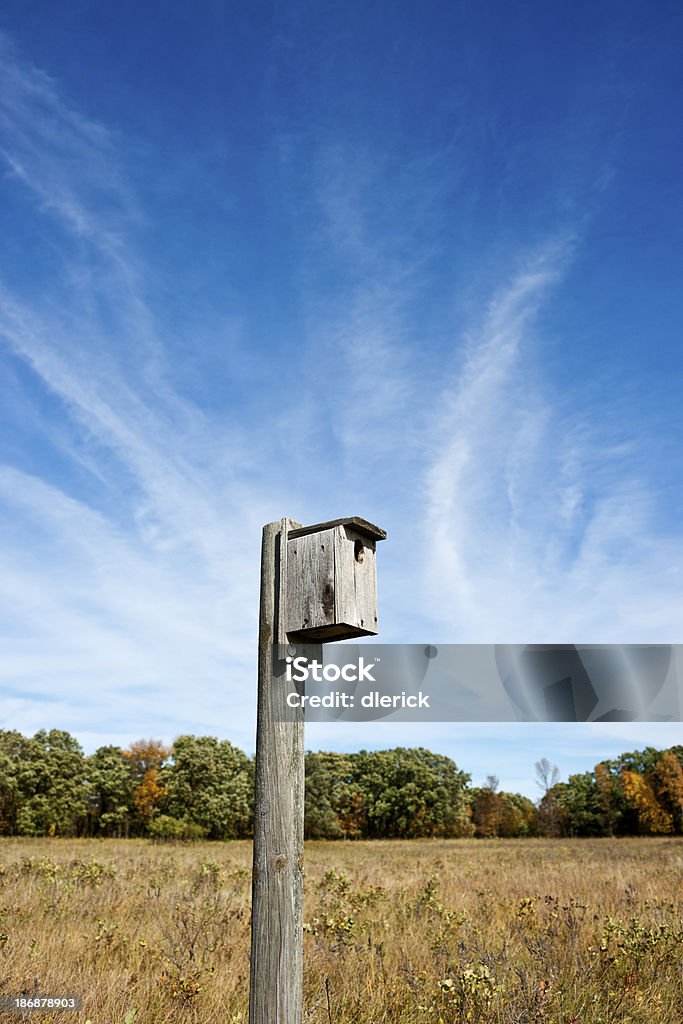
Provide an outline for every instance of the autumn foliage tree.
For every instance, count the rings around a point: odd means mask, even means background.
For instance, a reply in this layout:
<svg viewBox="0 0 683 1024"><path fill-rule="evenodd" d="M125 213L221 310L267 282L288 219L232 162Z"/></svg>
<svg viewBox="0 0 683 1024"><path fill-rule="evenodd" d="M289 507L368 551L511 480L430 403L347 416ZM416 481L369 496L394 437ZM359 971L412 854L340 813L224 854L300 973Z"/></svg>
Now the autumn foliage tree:
<svg viewBox="0 0 683 1024"><path fill-rule="evenodd" d="M674 829L673 816L661 806L657 799L655 791L646 776L624 769L621 773L621 782L626 804L635 814L637 832L641 834L650 835L671 833Z"/></svg>
<svg viewBox="0 0 683 1024"><path fill-rule="evenodd" d="M132 743L124 753L129 765L134 790L133 797L137 826L141 832L145 832L153 819L159 812L167 789L161 782L160 773L169 756L169 749L161 740L142 739Z"/></svg>
<svg viewBox="0 0 683 1024"><path fill-rule="evenodd" d="M657 761L650 775L652 787L662 807L670 817L675 831L679 833L683 832L683 768L673 749L664 752Z"/></svg>
<svg viewBox="0 0 683 1024"><path fill-rule="evenodd" d="M472 819L476 835L483 838L494 838L498 836L500 824L503 813L503 802L501 794L497 792L499 781L496 776L491 775L486 778L484 786L473 791L471 800L472 814Z"/></svg>

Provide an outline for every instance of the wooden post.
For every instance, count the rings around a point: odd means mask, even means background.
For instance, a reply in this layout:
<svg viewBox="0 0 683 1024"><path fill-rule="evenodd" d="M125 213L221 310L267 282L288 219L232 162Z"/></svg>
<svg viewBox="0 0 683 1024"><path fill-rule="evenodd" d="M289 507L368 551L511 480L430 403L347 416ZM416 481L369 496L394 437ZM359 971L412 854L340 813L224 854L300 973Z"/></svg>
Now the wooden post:
<svg viewBox="0 0 683 1024"><path fill-rule="evenodd" d="M303 714L296 720L285 721L286 686L280 685L285 665L277 657L277 644L287 640L284 630L284 604L286 592L287 534L296 524L285 519L264 526L262 544L258 671L258 709L256 745L256 774L252 897L252 923L250 1001L250 1024L300 1024L302 1016L303 961L303 836L304 800L304 733Z"/></svg>
<svg viewBox="0 0 683 1024"><path fill-rule="evenodd" d="M250 1024L301 1024L303 1008L303 846L304 824L304 712L287 707L286 663L277 648L294 640L305 641L307 657L322 661L322 642L376 634L375 543L387 536L384 531L355 516L303 528L288 518L266 525L263 530L261 568L252 907L250 994Z"/></svg>

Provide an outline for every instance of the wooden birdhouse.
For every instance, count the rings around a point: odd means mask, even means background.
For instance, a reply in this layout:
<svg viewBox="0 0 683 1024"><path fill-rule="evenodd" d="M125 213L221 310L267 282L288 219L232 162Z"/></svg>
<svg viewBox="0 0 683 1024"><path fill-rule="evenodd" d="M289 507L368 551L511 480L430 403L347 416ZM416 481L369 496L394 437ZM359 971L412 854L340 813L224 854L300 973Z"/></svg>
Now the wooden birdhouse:
<svg viewBox="0 0 683 1024"><path fill-rule="evenodd" d="M316 643L335 641L377 634L378 626L376 583L376 542L386 538L385 531L357 516L290 530L287 536L287 550L285 631L291 639Z"/></svg>

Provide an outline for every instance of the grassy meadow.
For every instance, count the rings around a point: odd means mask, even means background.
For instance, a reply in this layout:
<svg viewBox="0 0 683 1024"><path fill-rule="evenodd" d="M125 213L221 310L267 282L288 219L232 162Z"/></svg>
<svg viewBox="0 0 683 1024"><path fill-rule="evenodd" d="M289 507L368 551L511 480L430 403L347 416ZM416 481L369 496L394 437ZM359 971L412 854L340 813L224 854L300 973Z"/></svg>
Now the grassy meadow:
<svg viewBox="0 0 683 1024"><path fill-rule="evenodd" d="M318 1024L458 1024L468 1022L580 1024L683 1024L683 842L680 838L608 840L436 840L310 843L306 846L305 975L305 1021ZM0 992L83 996L82 1011L34 1015L30 1019L119 1024L186 1021L210 1024L235 1024L248 1020L250 843L153 844L147 840L1 839L0 844ZM21 1014L5 1013L5 1021L22 1020Z"/></svg>

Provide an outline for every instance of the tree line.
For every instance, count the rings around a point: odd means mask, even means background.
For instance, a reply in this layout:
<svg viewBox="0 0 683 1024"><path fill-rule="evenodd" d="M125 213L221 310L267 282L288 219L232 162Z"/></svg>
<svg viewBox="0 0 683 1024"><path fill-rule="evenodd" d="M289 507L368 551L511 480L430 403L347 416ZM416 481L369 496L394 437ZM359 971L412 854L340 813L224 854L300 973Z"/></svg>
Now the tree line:
<svg viewBox="0 0 683 1024"><path fill-rule="evenodd" d="M541 793L537 802L519 794L500 792L497 777L489 776L480 788L449 758L421 748L366 751L348 754L319 752L306 754L305 832L307 838L345 839L366 838L591 836L683 834L683 745L662 751L650 748L601 762L593 770L559 783L557 768L544 758L535 765ZM138 740L125 749L109 744L87 756L70 733L54 729L26 737L16 731L0 731L0 835L146 837L162 839L229 839L252 836L254 760L228 741L211 737L182 735L169 747L156 740Z"/></svg>

